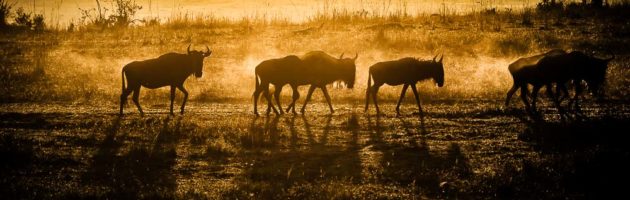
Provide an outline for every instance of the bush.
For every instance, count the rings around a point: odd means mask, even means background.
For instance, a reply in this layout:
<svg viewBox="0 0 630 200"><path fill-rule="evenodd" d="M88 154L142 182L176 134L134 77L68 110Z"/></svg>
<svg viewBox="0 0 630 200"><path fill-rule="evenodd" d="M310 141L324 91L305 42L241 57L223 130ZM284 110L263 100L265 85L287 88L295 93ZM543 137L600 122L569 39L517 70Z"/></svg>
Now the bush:
<svg viewBox="0 0 630 200"><path fill-rule="evenodd" d="M0 27L6 27L7 25L7 18L9 18L11 13L12 4L10 4L6 1L4 0L0 0Z"/></svg>
<svg viewBox="0 0 630 200"><path fill-rule="evenodd" d="M40 31L44 30L45 26L44 17L42 14L37 14L33 15L32 13L26 13L23 8L22 9L21 7L17 9L16 14L15 23L17 26L22 27L26 29L30 29L38 31Z"/></svg>
<svg viewBox="0 0 630 200"><path fill-rule="evenodd" d="M31 17L31 13L26 13L22 7L21 7L17 9L16 14L17 15L15 19L15 21L16 25L25 27L30 28L31 28L33 23L32 24Z"/></svg>
<svg viewBox="0 0 630 200"><path fill-rule="evenodd" d="M82 19L85 24L87 20L87 25L95 25L102 28L118 27L123 28L127 27L136 21L141 21L133 18L135 15L142 7L131 0L114 0L113 3L114 7L113 9L114 13L107 16L109 9L101 7L100 1L97 0L97 4L98 8L86 9L81 9ZM98 9L98 13L94 14L93 13Z"/></svg>
<svg viewBox="0 0 630 200"><path fill-rule="evenodd" d="M45 26L44 18L42 14L36 14L33 18L33 26L34 30L39 31L40 31L44 30Z"/></svg>
<svg viewBox="0 0 630 200"><path fill-rule="evenodd" d="M126 27L133 23L134 19L132 19L136 12L143 8L142 7L136 4L135 1L127 0L116 0L115 3L116 7L115 12L115 14L109 16L111 21L115 24L112 24L117 27Z"/></svg>

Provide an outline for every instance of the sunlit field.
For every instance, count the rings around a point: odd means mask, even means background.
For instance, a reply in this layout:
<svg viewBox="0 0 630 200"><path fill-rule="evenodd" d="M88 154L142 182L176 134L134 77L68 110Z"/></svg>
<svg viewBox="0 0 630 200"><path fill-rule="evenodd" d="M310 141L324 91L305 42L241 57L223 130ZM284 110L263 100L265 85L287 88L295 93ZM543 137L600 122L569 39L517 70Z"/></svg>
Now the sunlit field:
<svg viewBox="0 0 630 200"><path fill-rule="evenodd" d="M485 1L481 4L461 1L419 2L396 1L389 4L367 1L301 3L272 1L264 7L256 4L183 1L173 8L170 1L154 1L130 17L138 20L124 26L98 24L93 15L82 21L80 10L58 6L57 10L65 10L64 18L48 13L45 28L25 27L8 17L0 35L0 198L13 199L424 199L596 199L624 194L629 174L630 149L626 143L630 119L629 3L615 0L613 5L597 8L567 2L561 7L537 2ZM540 116L531 116L525 111L518 92L507 107L502 104L513 82L507 66L519 58L558 49L582 51L599 58L615 56L608 66L603 96L584 95L581 115L573 113L564 120L543 90L539 98ZM322 92L317 89L304 114L265 115L265 98L259 104L260 117L253 115L254 69L262 60L302 54L319 49L334 56L352 57L357 54L355 88L348 89L339 84L328 85L335 113L330 114ZM133 61L154 58L169 52L185 53L188 45L197 50L212 49L212 54L204 60L203 77L190 77L184 84L190 95L185 114L169 115L169 88L141 89L140 100L146 114L141 116L129 98L123 116L118 115L123 66ZM398 117L395 108L402 86L382 86L378 97L383 115L377 115L373 107L364 112L369 67L378 62L408 57L430 60L437 55L444 55L444 86L438 88L431 79L417 84L424 115L419 115L412 92L408 91ZM285 109L292 96L290 87L285 86L281 98ZM208 5L230 5L215 12L203 12ZM298 110L304 102L308 86L301 86ZM95 8L91 1L76 4L83 9ZM20 1L12 6L29 8L32 4ZM175 104L178 109L183 95L178 90ZM113 10L114 1L106 1L104 7Z"/></svg>

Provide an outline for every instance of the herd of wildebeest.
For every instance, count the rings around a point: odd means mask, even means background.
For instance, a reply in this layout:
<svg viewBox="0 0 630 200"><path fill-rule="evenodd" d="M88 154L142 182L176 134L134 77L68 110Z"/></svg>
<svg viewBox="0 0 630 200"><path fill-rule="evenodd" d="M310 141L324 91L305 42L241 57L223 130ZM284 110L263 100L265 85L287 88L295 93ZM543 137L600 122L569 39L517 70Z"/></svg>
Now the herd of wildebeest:
<svg viewBox="0 0 630 200"><path fill-rule="evenodd" d="M520 88L521 92L520 96L528 114L537 115L536 104L538 91L543 87L563 118L566 113L561 104L562 99L569 98L568 108L580 113L579 101L585 86L594 95L599 95L599 89L605 79L608 64L615 56L603 59L578 51L567 52L561 49L555 49L544 53L519 59L509 65L508 69L514 81L512 88L508 91L505 105L508 106L512 95ZM331 113L334 112L326 86L336 82L344 83L349 88L353 88L356 74L356 62L358 54L351 58L344 58L344 54L336 58L322 51L313 51L300 56L290 55L286 57L266 60L255 67L254 114L258 115L257 102L262 92L267 102L267 115L272 111L276 114L285 113L279 101L283 85L290 85L293 91L292 100L286 110L296 114L295 104L299 97L298 86L310 85L306 99L301 109L302 115L315 89L321 89L328 104ZM211 55L211 51L206 45L206 51L191 51L189 44L186 54L168 53L154 59L131 62L122 68L122 90L119 114L123 115L123 108L129 94L133 93L133 101L141 114L144 114L138 100L141 86L152 89L170 86L170 113L173 114L173 103L177 87L184 95L181 111L182 115L189 94L182 84L193 73L197 78L202 76L204 58ZM408 88L412 88L420 115L423 115L416 86L416 82L431 79L441 88L444 84L443 54L438 60L437 54L432 60L425 60L409 57L391 61L378 62L369 68L365 105L365 111L367 112L371 98L378 114L380 114L377 98L378 89L385 84L393 86L404 85L396 107L396 114L400 115L399 108ZM571 98L567 88L568 83L573 85L575 95ZM271 83L275 88L273 97L268 88ZM533 91L529 91L528 85L533 85ZM275 98L277 110L271 98ZM125 86L125 76L127 81Z"/></svg>

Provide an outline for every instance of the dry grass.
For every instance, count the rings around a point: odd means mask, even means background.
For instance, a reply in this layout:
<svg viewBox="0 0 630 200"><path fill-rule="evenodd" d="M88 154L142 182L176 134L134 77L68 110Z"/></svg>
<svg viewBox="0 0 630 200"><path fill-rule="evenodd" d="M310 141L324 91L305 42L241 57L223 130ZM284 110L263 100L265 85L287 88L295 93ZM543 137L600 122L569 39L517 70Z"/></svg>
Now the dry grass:
<svg viewBox="0 0 630 200"><path fill-rule="evenodd" d="M0 165L0 193L7 198L36 198L59 199L75 198L206 199L228 198L283 199L360 199L461 198L498 197L503 198L598 197L623 193L621 181L627 178L628 149L624 143L628 135L618 131L627 129L628 108L617 104L586 104L587 120L556 123L557 114L547 107L546 122L534 122L522 117L523 112L516 110L495 110L496 101L465 104L456 103L424 104L427 117L422 120L410 112L416 109L404 106L402 117L394 117L394 104L385 104L382 109L389 115L380 117L363 114L351 104L340 104L336 116L327 115L326 104L314 104L308 116L290 115L262 117L244 114L250 107L249 103L233 104L227 103L198 106L184 116L168 117L163 109L150 109L147 116L141 117L136 113L122 117L96 106L69 106L62 104L39 104L5 105L0 116L0 158L7 161Z"/></svg>
<svg viewBox="0 0 630 200"><path fill-rule="evenodd" d="M3 102L34 101L62 101L115 103L120 92L120 70L124 64L136 60L152 58L167 52L182 52L191 42L197 49L209 44L215 53L205 61L205 78L187 81L187 86L191 91L193 101L249 100L254 85L253 68L263 60L293 54L301 54L313 50L323 50L334 55L359 53L357 64L357 90L333 90L333 98L357 101L362 99L368 66L376 62L410 56L428 59L437 54L445 54L446 86L439 89L433 88L431 84L421 84L423 100L446 99L467 99L471 98L490 99L502 98L505 91L510 87L511 79L506 69L508 64L519 57L557 48L598 51L601 56L604 48L619 55L617 60L611 63L609 93L615 95L628 93L626 88L620 86L627 82L623 79L616 79L621 74L629 74L624 62L626 51L618 44L627 42L627 38L613 36L628 29L627 25L612 22L603 24L596 21L610 19L567 19L568 26L548 28L535 16L531 27L518 22L519 13L507 12L436 16L365 16L354 13L335 12L316 16L304 23L293 23L281 20L270 20L262 18L245 18L238 20L208 16L194 16L184 15L172 18L160 25L107 30L55 31L37 34L25 32L5 32L2 53L4 74L2 79L9 87L3 88ZM142 100L163 100L166 94L163 90L143 90ZM394 99L398 88L385 88L382 92L384 99ZM502 27L488 30L488 26Z"/></svg>

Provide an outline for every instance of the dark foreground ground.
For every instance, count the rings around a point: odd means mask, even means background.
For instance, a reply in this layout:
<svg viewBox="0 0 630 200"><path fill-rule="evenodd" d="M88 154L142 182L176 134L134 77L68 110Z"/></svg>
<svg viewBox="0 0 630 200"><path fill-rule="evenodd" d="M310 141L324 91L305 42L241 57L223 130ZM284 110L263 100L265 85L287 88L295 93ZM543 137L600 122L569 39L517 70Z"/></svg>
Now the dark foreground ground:
<svg viewBox="0 0 630 200"><path fill-rule="evenodd" d="M545 108L545 121L534 122L518 109L502 109L500 101L484 102L450 102L425 104L426 115L423 120L411 113L416 110L413 104L403 105L403 117L395 117L392 104L382 103L386 116L365 115L360 104L336 104L336 114L330 116L324 103L314 103L306 116L287 114L282 116L254 117L249 104L190 103L185 115L167 116L166 105L146 105L149 114L142 117L129 105L127 115L119 117L114 106L104 107L58 104L2 104L0 110L0 198L5 199L23 198L30 199L119 198L162 199L220 198L231 199L328 199L332 198L389 199L434 198L522 198L527 199L550 198L584 199L625 194L630 176L630 147L627 142L630 125L630 109L627 103L587 104L584 109L587 116L581 120L561 121L551 108Z"/></svg>

